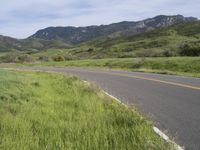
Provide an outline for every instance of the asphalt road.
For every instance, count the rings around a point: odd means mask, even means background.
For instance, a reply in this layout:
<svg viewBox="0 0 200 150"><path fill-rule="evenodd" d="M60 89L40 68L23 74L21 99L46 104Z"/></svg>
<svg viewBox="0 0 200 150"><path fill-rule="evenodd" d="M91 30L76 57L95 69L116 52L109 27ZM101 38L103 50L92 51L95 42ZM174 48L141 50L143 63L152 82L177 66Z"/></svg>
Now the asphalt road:
<svg viewBox="0 0 200 150"><path fill-rule="evenodd" d="M172 136L179 145L184 146L186 150L200 150L200 79L194 78L176 77L178 76L161 75L146 73L141 73L121 71L97 70L79 69L47 68L43 68L38 70L47 71L51 71L60 72L66 74L78 75L82 79L89 81L96 84L110 94L118 98L124 103L129 105L133 105L142 113L147 117L153 120L156 126L167 134Z"/></svg>

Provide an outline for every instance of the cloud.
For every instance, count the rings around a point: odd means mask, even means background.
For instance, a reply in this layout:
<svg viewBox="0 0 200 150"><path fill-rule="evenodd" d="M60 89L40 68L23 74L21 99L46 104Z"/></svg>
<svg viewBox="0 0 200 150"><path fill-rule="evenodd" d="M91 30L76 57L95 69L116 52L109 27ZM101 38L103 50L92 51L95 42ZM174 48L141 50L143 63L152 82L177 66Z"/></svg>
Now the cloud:
<svg viewBox="0 0 200 150"><path fill-rule="evenodd" d="M44 28L50 26L67 26L71 25L76 26L82 26L98 24L107 24L127 20L131 21L144 19L147 18L162 14L171 15L178 14L182 14L188 16L200 17L200 10L199 12L200 5L199 0L184 1L180 0L147 0L145 1L137 0L96 0L44 0L1 0L0 11L0 34L2 34L19 38L24 38L32 34L39 29Z"/></svg>

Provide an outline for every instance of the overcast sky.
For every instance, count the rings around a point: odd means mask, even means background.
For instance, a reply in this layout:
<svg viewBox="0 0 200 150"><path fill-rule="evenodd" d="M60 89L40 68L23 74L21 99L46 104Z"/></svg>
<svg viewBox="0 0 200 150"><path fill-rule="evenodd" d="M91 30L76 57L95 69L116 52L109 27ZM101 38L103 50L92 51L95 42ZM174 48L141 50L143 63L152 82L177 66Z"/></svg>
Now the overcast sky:
<svg viewBox="0 0 200 150"><path fill-rule="evenodd" d="M1 0L0 9L0 35L5 35L14 37L19 38L24 38L31 35L39 29L45 28L51 26L79 26L94 25L107 24L115 22L126 21L133 21L145 19L151 17L162 14L169 15L181 14L185 16L192 16L200 18L200 4L199 0Z"/></svg>

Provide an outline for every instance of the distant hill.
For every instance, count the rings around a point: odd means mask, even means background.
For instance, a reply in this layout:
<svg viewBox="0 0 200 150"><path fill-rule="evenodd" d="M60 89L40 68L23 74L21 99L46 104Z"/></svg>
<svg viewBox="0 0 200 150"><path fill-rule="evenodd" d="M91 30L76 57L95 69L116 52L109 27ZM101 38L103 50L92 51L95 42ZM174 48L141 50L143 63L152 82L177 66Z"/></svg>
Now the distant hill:
<svg viewBox="0 0 200 150"><path fill-rule="evenodd" d="M93 26L83 27L51 27L44 29L40 30L33 35L28 38L30 39L35 38L47 40L57 40L62 41L69 44L78 44L92 40L101 37L108 36L112 37L125 36L129 36L143 33L145 32L154 30L162 27L166 27L179 23L189 22L193 21L197 21L197 18L191 17L185 17L181 15L169 16L161 15L153 18L147 19L141 21L135 22L124 22L116 23L108 25Z"/></svg>
<svg viewBox="0 0 200 150"><path fill-rule="evenodd" d="M66 60L79 59L102 58L114 58L137 57L149 57L172 56L178 56L182 55L193 56L200 56L200 23L197 18L189 17L184 17L180 15L172 16L165 16L161 15L156 17L137 22L122 22L109 25L82 27L52 27L39 31L29 38L20 40L4 36L0 36L0 55L5 63L9 57L9 62L12 62L13 58L15 59L15 55L27 55L34 58L34 60L51 60L58 56L65 57ZM180 49L184 51L180 53ZM11 58L8 56L12 54Z"/></svg>
<svg viewBox="0 0 200 150"><path fill-rule="evenodd" d="M67 48L69 45L61 41L51 40L35 39L25 39L21 40L12 38L11 37L3 36L0 35L0 52L4 52L15 51L38 51L50 48Z"/></svg>

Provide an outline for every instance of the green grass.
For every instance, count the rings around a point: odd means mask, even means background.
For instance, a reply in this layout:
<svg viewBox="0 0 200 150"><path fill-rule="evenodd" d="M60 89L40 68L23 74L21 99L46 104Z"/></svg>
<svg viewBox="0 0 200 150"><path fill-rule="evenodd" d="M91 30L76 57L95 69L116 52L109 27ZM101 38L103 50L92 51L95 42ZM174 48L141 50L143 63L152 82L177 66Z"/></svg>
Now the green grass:
<svg viewBox="0 0 200 150"><path fill-rule="evenodd" d="M148 72L164 74L179 75L183 76L200 77L200 57L160 57L156 58L129 58L103 59L83 60L73 61L55 62L51 62L35 64L26 64L24 65L33 66L39 66L43 67L44 66L65 67L78 67L85 68L83 67L94 68L98 68L117 69L121 69L125 70L134 71Z"/></svg>
<svg viewBox="0 0 200 150"><path fill-rule="evenodd" d="M46 149L51 150L77 149L86 150L94 150L98 149L107 150L111 149L122 150L152 150L167 150L173 148L168 144L167 144L154 133L151 123L139 115L136 111L126 107L114 101L110 98L104 95L99 89L94 86L86 84L75 77L67 77L63 75L42 73L21 72L0 70L0 149L3 150L17 150L15 149L27 150L31 149L36 150Z"/></svg>

